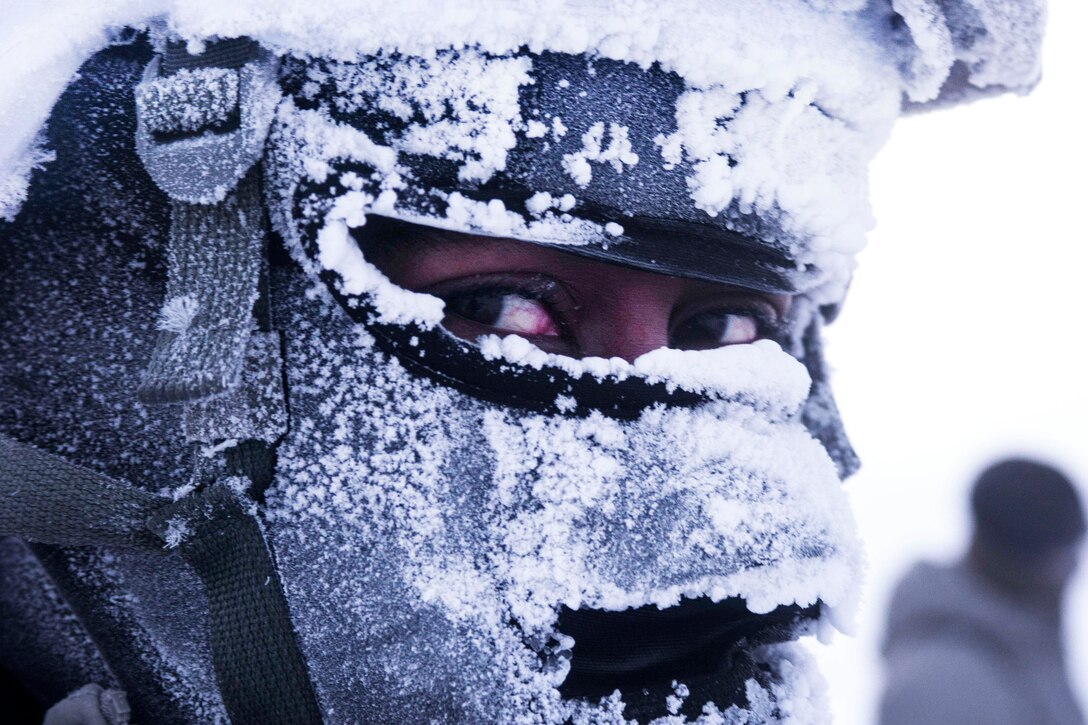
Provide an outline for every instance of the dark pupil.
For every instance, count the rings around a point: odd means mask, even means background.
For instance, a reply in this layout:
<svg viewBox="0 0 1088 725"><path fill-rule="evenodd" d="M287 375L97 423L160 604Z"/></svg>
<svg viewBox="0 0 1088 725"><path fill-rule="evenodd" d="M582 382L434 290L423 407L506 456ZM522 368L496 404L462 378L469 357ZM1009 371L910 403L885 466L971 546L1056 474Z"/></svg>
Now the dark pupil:
<svg viewBox="0 0 1088 725"><path fill-rule="evenodd" d="M698 315L677 327L671 334L670 347L677 349L696 349L719 346L721 341L725 339L731 320L731 315L721 312L715 312Z"/></svg>
<svg viewBox="0 0 1088 725"><path fill-rule="evenodd" d="M504 306L506 291L474 291L455 294L446 298L446 310L463 318L485 325L493 325L499 318Z"/></svg>

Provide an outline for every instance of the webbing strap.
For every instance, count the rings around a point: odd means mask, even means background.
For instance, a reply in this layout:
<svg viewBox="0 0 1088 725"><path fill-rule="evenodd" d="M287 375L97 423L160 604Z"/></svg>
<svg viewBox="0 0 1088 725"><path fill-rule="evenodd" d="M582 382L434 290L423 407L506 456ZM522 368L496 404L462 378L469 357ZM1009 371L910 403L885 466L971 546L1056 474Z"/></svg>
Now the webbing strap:
<svg viewBox="0 0 1088 725"><path fill-rule="evenodd" d="M238 495L223 481L178 501L148 493L0 434L0 533L54 545L127 546L162 552L164 541L178 551L200 577L209 603L209 622L214 668L224 703L233 725L265 723L321 723L320 711L290 619L288 606L258 521L242 504Z"/></svg>
<svg viewBox="0 0 1088 725"><path fill-rule="evenodd" d="M167 294L159 321L159 338L137 393L144 403L165 403L206 399L238 388L247 345L253 325L252 309L258 298L264 239L263 214L257 169L253 169L220 204L204 205L173 201L169 249Z"/></svg>
<svg viewBox="0 0 1088 725"><path fill-rule="evenodd" d="M170 501L166 498L145 492L0 434L0 535L11 535L42 543L65 546L95 545L136 547L151 550L162 550L162 541L146 528L147 517L158 507Z"/></svg>
<svg viewBox="0 0 1088 725"><path fill-rule="evenodd" d="M170 529L183 531L177 550L201 578L209 604L211 646L220 691L233 725L258 725L264 723L321 723L319 709L291 623L287 603L257 519L245 512L238 499L222 481L196 497L182 499L154 515L152 526L167 536Z"/></svg>
<svg viewBox="0 0 1088 725"><path fill-rule="evenodd" d="M262 298L262 273L265 227L258 162L279 95L275 57L247 38L233 38L210 43L198 54L190 55L182 44L170 43L164 58L153 60L136 90L137 120L136 147L150 175L172 203L167 292L159 323L161 334L137 393L145 403L189 402L185 420L187 439L217 445L233 441L224 457L229 473L243 473L250 481L234 478L239 492L248 485L258 500L274 475L275 447L287 427L277 335L271 331L266 288ZM233 723L320 723L320 714L270 551L255 514L257 504L220 482L155 512L149 523L191 565L201 579L209 601L212 653L221 694Z"/></svg>
<svg viewBox="0 0 1088 725"><path fill-rule="evenodd" d="M170 76L182 69L214 67L237 69L256 58L260 48L258 43L246 37L237 37L206 42L202 52L196 55L189 54L186 43L178 41L167 41L161 69L162 76Z"/></svg>
<svg viewBox="0 0 1088 725"><path fill-rule="evenodd" d="M258 163L280 93L276 77L277 59L246 37L211 42L202 54L188 55L183 44L170 42L166 58L155 57L135 90L137 126L136 148L150 177L172 200L167 290L159 321L160 336L137 392L142 402L151 404L201 401L228 393L238 387L248 340L253 327L252 311L258 298L266 232Z"/></svg>

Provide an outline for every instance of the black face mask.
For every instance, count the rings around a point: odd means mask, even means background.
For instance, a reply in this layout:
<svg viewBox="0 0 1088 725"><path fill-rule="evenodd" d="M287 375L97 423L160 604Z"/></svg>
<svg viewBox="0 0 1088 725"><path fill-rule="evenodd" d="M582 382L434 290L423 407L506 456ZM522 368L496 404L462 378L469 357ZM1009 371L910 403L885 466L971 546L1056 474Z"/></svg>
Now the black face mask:
<svg viewBox="0 0 1088 725"><path fill-rule="evenodd" d="M760 369L761 403L742 387L690 405L651 405L634 417L618 419L593 411L538 411L494 403L412 370L385 352L367 323L355 323L333 297L307 299L298 287L285 292L275 316L292 330L286 353L293 427L281 446L277 480L267 495L270 527L286 591L300 614L299 630L318 689L341 712L368 711L388 720L422 712L463 720L512 718L526 707L540 708L546 722L562 722L580 712L597 723L618 706L630 717L667 712L675 681L690 690L684 708L762 707L791 688L778 643L793 639L818 612L818 603L844 604L855 553L849 513L828 453L805 430L797 413L806 389L803 367L771 343L716 352L724 364ZM469 702L449 700L466 691L475 693Z"/></svg>
<svg viewBox="0 0 1088 725"><path fill-rule="evenodd" d="M574 639L575 646L559 654L570 658L570 670L559 689L566 698L600 699L619 689L628 703L630 714L656 718L667 714L661 693L672 694L677 682L687 683L688 696L683 699L682 714L695 718L706 701L747 706L745 684L750 678L768 685L770 669L761 669L752 659L749 651L758 646L792 640L800 622L818 617L818 607L781 606L764 616L749 612L741 599L728 599L717 603L704 598L682 601L678 606L665 609L649 606L618 612L561 608L556 627L559 632Z"/></svg>
<svg viewBox="0 0 1088 725"><path fill-rule="evenodd" d="M726 216L712 224L689 210L673 219L628 209L614 222L620 191L571 186L579 200L568 215L559 202L534 217L527 189L543 189L539 141L508 151L505 171L475 183L449 157L388 151L409 139L413 126L372 104L333 100L372 72L396 74L407 59L388 57L367 65L288 69L286 84L293 94L273 131L268 173L274 220L299 262L324 284L276 316L300 333L287 350L293 429L281 449L281 478L268 505L284 524L275 535L286 588L322 626L301 626L315 681L338 710L351 713L363 705L390 721L434 713L455 721L508 720L532 711L544 722L599 721L667 713L674 696L684 712L737 707L767 719L799 670L783 663L789 644L822 605L845 604L856 556L852 525L838 477L854 463L826 390L819 354L820 310L803 295L795 298L796 322L785 339L681 355L697 357L701 378L670 362L675 351L656 351L656 373L632 363L620 373L595 374L575 358L532 364L485 351L444 331L435 299L398 289L365 259L367 227L377 216L476 233L472 215L490 210L511 225L508 236L619 264L793 294L818 283L821 272L775 241L768 222ZM657 72L645 98L627 109L653 117L652 93L673 85L661 104L676 102L676 79ZM575 73L566 58L532 57L540 72ZM662 199L660 178L642 201L648 212ZM497 61L511 73L530 64L527 55ZM325 572L346 570L366 563L330 589ZM543 231L583 234L580 246ZM605 78L642 71L616 63ZM680 234L691 230L692 245L684 251ZM601 224L625 227L606 238ZM593 82L584 67L570 78Z"/></svg>

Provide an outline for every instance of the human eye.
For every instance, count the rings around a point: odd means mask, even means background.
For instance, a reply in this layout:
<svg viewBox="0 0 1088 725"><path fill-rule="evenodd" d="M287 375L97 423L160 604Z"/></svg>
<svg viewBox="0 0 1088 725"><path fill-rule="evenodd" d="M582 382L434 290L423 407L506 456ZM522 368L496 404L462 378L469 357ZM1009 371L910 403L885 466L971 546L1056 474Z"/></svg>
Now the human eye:
<svg viewBox="0 0 1088 725"><path fill-rule="evenodd" d="M558 337L560 333L558 324L543 302L524 295L518 291L493 288L457 292L445 298L447 311L469 321L494 328L503 332L534 336Z"/></svg>
<svg viewBox="0 0 1088 725"><path fill-rule="evenodd" d="M775 336L780 325L778 313L771 303L756 299L698 310L683 317L671 327L669 335L669 347L685 350L705 350L731 345L752 343L760 339Z"/></svg>
<svg viewBox="0 0 1088 725"><path fill-rule="evenodd" d="M484 276L452 281L433 287L427 291L445 300L447 315L443 325L456 335L470 338L485 334L515 334L554 343L566 337L566 330L556 307L556 282L537 277L521 278L517 276Z"/></svg>

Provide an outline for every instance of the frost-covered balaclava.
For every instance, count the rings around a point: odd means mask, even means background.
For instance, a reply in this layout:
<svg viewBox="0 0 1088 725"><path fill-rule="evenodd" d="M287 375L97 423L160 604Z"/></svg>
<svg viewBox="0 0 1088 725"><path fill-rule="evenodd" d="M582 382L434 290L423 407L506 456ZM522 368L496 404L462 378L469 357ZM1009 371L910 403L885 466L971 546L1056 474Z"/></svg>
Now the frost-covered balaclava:
<svg viewBox="0 0 1088 725"><path fill-rule="evenodd" d="M388 722L424 716L458 721L607 722L672 716L731 722L820 719L821 699L792 640L821 614L850 606L859 563L854 528L839 480L856 465L826 386L818 330L840 303L870 220L864 170L900 107L906 66L887 14L830 12L787 1L662 19L642 5L625 32L603 32L617 22L604 4L579 4L573 16L530 31L504 18L447 46L427 34L376 47L366 57L287 57L280 72L285 96L274 121L266 170L274 224L319 286L286 314L293 432L280 451L279 483L269 495L271 530L288 594L302 611L301 638L322 703L334 712L366 712ZM656 350L635 360L575 359L543 352L517 335L461 342L441 329L442 301L399 288L366 258L367 218L375 215L442 229L517 239L633 267L796 296L790 330L780 339L707 351Z"/></svg>
<svg viewBox="0 0 1088 725"><path fill-rule="evenodd" d="M523 46L499 53L471 46L414 54L391 50L354 60L286 58L280 70L285 96L273 124L266 170L275 224L300 262L322 283L304 304L284 308L292 430L279 452L279 480L268 497L271 530L288 596L305 614L299 632L322 703L335 712L367 712L384 721L402 721L417 713L459 721L605 722L670 716L809 720L819 703L791 641L826 609L849 606L858 564L854 527L839 481L855 465L823 378L818 338L823 316L839 301L867 224L864 167L899 103L889 67L843 60L871 56L870 40L853 20L826 27L841 38L834 70L806 43L765 67L752 56L717 62L712 74L681 53L671 63ZM491 336L467 343L443 331L440 299L398 288L365 255L373 215L444 229L518 239L628 266L796 296L789 329L780 339L705 351L656 350L632 362L544 353L524 338ZM791 8L787 24L797 28L808 10Z"/></svg>

